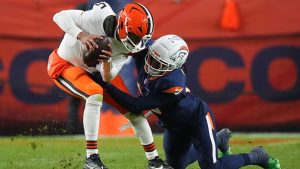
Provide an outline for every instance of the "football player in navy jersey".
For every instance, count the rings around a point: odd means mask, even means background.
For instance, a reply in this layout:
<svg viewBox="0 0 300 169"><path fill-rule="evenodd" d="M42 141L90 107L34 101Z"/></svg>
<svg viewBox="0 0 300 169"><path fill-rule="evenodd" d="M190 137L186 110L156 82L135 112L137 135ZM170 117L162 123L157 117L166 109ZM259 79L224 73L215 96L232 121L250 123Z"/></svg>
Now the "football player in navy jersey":
<svg viewBox="0 0 300 169"><path fill-rule="evenodd" d="M181 38L175 35L167 35L158 39L149 47L134 55L138 75L137 83L142 95L135 97L121 91L113 85L102 81L99 82L115 100L132 112L139 114L145 110L150 110L157 115L159 120L158 124L164 128L164 139L163 144L167 163L175 169L184 169L191 163L197 160L201 169L236 169L248 165L257 165L267 169L280 169L279 161L269 156L262 147L253 148L250 153L246 153L233 155L229 155L218 158L217 154L218 142L216 132L217 131L213 114L208 105L199 97L193 95L188 89L186 85L186 77L185 73L182 69L183 64L185 63L189 52L186 42Z"/></svg>

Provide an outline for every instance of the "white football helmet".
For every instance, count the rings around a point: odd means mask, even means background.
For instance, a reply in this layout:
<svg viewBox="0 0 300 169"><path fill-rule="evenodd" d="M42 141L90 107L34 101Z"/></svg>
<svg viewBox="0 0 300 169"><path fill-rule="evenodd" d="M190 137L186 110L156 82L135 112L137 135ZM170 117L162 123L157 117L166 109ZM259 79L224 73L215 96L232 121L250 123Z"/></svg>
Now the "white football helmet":
<svg viewBox="0 0 300 169"><path fill-rule="evenodd" d="M156 40L149 48L148 52L145 58L145 64L144 68L147 73L152 76L162 76L167 72L169 72L175 69L181 68L182 66L186 61L189 52L187 43L181 38L179 36L175 35L165 35Z"/></svg>

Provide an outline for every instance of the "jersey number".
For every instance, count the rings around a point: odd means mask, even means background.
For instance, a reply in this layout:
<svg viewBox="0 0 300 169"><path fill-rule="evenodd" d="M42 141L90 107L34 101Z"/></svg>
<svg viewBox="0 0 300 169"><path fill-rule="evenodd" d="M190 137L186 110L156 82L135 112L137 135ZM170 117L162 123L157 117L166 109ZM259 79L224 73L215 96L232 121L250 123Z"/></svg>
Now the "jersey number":
<svg viewBox="0 0 300 169"><path fill-rule="evenodd" d="M102 9L106 7L106 3L101 2L99 3L94 4L97 6L100 6L101 10Z"/></svg>

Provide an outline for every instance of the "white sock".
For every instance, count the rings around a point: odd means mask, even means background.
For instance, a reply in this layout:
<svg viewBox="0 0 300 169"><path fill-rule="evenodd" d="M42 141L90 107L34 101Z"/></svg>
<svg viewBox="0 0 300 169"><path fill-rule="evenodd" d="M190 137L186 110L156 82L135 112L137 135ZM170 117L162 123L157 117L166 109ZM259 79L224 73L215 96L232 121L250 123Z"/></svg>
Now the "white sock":
<svg viewBox="0 0 300 169"><path fill-rule="evenodd" d="M100 94L94 94L96 95L89 96L86 100L84 112L83 116L83 120L84 130L86 141L86 152L87 158L92 154L98 154L97 142L98 136L99 127L100 119L99 121L100 115L100 108L101 110L103 96Z"/></svg>
<svg viewBox="0 0 300 169"><path fill-rule="evenodd" d="M149 160L154 159L154 157L158 156L158 153L155 147L154 141L151 129L149 124L146 118L142 115L136 115L132 113L129 113L125 114L125 117L130 120L131 124L136 135L139 139L141 144L143 147L145 151L146 158Z"/></svg>

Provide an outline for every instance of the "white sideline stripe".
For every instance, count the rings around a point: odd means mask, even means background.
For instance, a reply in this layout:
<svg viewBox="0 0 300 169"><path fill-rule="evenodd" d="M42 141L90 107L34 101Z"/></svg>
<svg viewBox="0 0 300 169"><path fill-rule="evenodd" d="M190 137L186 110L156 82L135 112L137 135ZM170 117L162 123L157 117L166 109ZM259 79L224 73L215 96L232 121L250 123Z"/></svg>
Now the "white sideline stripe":
<svg viewBox="0 0 300 169"><path fill-rule="evenodd" d="M70 90L75 94L80 96L86 100L88 98L86 97L80 93L78 92L73 88L72 89L72 85L71 87L67 82L60 78L58 78L58 81L64 85L64 86Z"/></svg>
<svg viewBox="0 0 300 169"><path fill-rule="evenodd" d="M209 130L209 134L212 146L212 151L213 163L216 163L217 161L216 156L215 152L216 153L215 141L213 136L211 123L210 122L209 116L207 115L206 114L206 119Z"/></svg>

